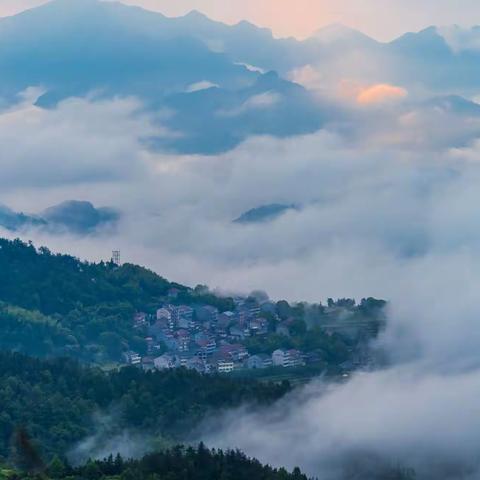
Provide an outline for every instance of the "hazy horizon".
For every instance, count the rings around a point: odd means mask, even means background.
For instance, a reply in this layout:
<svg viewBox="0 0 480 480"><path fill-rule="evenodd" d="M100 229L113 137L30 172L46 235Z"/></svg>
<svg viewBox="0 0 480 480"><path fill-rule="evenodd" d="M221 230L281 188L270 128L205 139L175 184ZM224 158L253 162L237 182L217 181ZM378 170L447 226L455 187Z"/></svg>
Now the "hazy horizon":
<svg viewBox="0 0 480 480"><path fill-rule="evenodd" d="M462 0L454 5L450 0L424 0L420 2L412 0L368 0L360 7L355 0L268 0L244 0L226 3L222 0L178 0L174 2L167 0L118 0L125 4L137 6L172 17L183 16L193 10L198 10L212 19L231 25L246 20L260 27L270 28L277 38L295 37L299 39L308 38L320 29L333 24L341 24L359 31L379 41L389 42L408 32L417 32L433 25L440 26L458 25L464 27L475 26L475 16L480 20L480 5L473 0ZM49 2L51 0L4 0L0 6L0 17L10 16Z"/></svg>

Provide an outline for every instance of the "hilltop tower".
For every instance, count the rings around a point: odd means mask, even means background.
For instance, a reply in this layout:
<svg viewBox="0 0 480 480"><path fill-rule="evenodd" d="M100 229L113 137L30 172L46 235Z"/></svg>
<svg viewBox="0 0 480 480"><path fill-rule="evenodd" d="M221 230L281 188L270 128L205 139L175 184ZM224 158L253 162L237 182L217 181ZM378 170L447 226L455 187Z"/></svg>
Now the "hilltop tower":
<svg viewBox="0 0 480 480"><path fill-rule="evenodd" d="M119 266L121 265L121 259L120 252L119 250L115 250L113 251L112 252L112 257L111 259L112 263L113 263Z"/></svg>

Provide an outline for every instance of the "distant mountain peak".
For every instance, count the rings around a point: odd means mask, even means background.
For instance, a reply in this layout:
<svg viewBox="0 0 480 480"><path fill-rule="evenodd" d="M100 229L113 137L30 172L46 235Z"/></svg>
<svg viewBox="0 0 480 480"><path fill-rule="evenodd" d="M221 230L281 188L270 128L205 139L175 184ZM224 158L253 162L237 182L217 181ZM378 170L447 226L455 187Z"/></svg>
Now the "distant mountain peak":
<svg viewBox="0 0 480 480"><path fill-rule="evenodd" d="M259 32L264 35L264 36L269 38L273 38L273 35L272 30L266 27L261 27L250 22L246 20L241 20L241 21L234 25L233 28L238 30L242 30L246 32Z"/></svg>
<svg viewBox="0 0 480 480"><path fill-rule="evenodd" d="M47 209L41 213L41 217L53 228L58 228L75 233L81 234L94 232L98 228L107 225L113 225L119 220L120 214L115 210L107 207L97 208L90 202L86 201L69 200Z"/></svg>
<svg viewBox="0 0 480 480"><path fill-rule="evenodd" d="M206 15L198 10L194 9L183 16L186 18L196 19L203 20L209 20L210 22L210 18Z"/></svg>
<svg viewBox="0 0 480 480"><path fill-rule="evenodd" d="M276 204L267 204L249 210L241 214L238 218L234 220L234 223L242 224L246 224L265 223L272 221L278 218L288 211L293 210L298 210L298 207L294 205Z"/></svg>
<svg viewBox="0 0 480 480"><path fill-rule="evenodd" d="M38 214L32 215L27 215L23 213L19 213L0 203L0 227L12 231L31 228L41 228L53 232L61 231L82 234L94 233L97 229L109 226L113 228L120 218L120 213L116 210L108 207L96 208L92 203L85 201L78 201L70 200L49 208Z"/></svg>
<svg viewBox="0 0 480 480"><path fill-rule="evenodd" d="M354 34L358 33L358 31L340 22L336 22L325 26L317 30L314 35L319 36L317 35L332 34Z"/></svg>
<svg viewBox="0 0 480 480"><path fill-rule="evenodd" d="M373 43L377 43L374 39L359 31L340 23L333 23L318 30L311 38L324 44L330 44L347 41L367 41Z"/></svg>
<svg viewBox="0 0 480 480"><path fill-rule="evenodd" d="M417 32L407 32L391 42L391 44L401 43L403 42L410 41L414 39L418 41L418 39L423 39L442 38L439 32L439 28L436 26L429 26Z"/></svg>

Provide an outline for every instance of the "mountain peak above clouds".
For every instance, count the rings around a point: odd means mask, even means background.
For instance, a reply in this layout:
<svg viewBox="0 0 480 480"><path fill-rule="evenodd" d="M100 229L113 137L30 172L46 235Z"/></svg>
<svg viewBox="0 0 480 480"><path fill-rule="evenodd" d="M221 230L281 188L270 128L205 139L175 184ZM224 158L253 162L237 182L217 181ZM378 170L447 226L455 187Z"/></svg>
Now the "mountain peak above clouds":
<svg viewBox="0 0 480 480"><path fill-rule="evenodd" d="M154 116L164 108L175 113L162 121L167 128L182 134L151 142L158 147L185 153L217 153L236 146L250 135L273 135L282 137L300 133L309 133L319 128L324 117L322 107L313 102L303 88L285 79L285 75L272 73L262 74L285 64L285 72L291 69L290 57L295 62L301 55L296 53L300 42L274 39L270 31L246 22L231 26L211 20L196 10L182 17L169 18L157 13L115 2L95 0L55 0L50 3L9 19L8 26L0 18L0 71L5 72L0 78L0 98L6 94L13 97L30 86L42 85L46 93L35 104L41 108L56 108L62 100L71 97L106 99L128 96L137 98ZM196 86L215 85L215 91L198 92ZM228 120L217 112L230 112ZM300 119L293 122L292 111Z"/></svg>
<svg viewBox="0 0 480 480"><path fill-rule="evenodd" d="M10 90L21 91L33 85L42 85L48 91L51 101L42 105L49 106L68 96L83 96L92 91L104 91L106 95L131 95L156 99L169 91L181 91L189 85L205 80L234 88L243 87L255 81L257 75L234 63L225 56L211 51L206 44L184 29L178 29L174 21L160 14L114 2L95 0L55 0L52 2L7 19L0 19L0 39L2 46L0 53L0 71L7 72L0 80L0 96L3 90L11 94Z"/></svg>
<svg viewBox="0 0 480 480"><path fill-rule="evenodd" d="M309 67L322 76L322 85L339 85L344 78L363 85L389 84L402 86L409 90L419 84L437 95L476 89L480 78L476 53L463 56L459 62L436 27L405 35L390 43L381 43L358 31L340 23L324 27L308 40L276 39L268 29L260 28L246 21L231 25L212 20L196 9L181 17L170 18L158 13L112 1L96 0L55 0L19 15L0 20L0 97L13 98L30 86L42 86L46 92L36 105L52 109L68 97L84 97L95 91L95 98L137 97L153 115L165 109L175 113L162 121L170 131L182 133L174 138L158 140L159 147L184 153L217 153L236 146L251 135L273 135L281 137L311 132L343 115L343 110L326 104L323 98L312 101L312 94L300 85L309 85L291 74ZM467 91L467 98L479 93ZM208 91L204 86L217 86Z"/></svg>
<svg viewBox="0 0 480 480"><path fill-rule="evenodd" d="M313 36L309 38L326 46L342 43L352 43L357 42L363 44L369 44L373 45L378 43L377 41L365 34L359 31L340 23L334 23L321 28L315 32Z"/></svg>
<svg viewBox="0 0 480 480"><path fill-rule="evenodd" d="M91 203L87 201L82 201L70 200L49 208L41 213L41 217L54 227L64 229L76 233L86 233L93 232L98 228L105 225L114 225L119 219L120 215L116 210L107 207L97 208Z"/></svg>
<svg viewBox="0 0 480 480"><path fill-rule="evenodd" d="M61 231L79 234L84 234L93 233L102 228L110 227L113 228L120 219L120 212L112 208L106 207L97 208L91 203L87 201L80 201L70 200L46 209L42 212L35 214L26 214L17 212L0 203L0 227L12 231L27 230L30 228L40 228L46 231L55 232Z"/></svg>
<svg viewBox="0 0 480 480"><path fill-rule="evenodd" d="M412 52L418 54L422 51L427 51L431 54L442 54L450 50L443 36L439 32L438 26L430 26L418 32L408 32L391 42L390 42L389 46L400 50Z"/></svg>
<svg viewBox="0 0 480 480"><path fill-rule="evenodd" d="M268 204L253 208L243 213L236 219L232 222L239 224L251 224L266 223L277 219L287 212L293 210L298 211L299 207L292 204L278 204Z"/></svg>
<svg viewBox="0 0 480 480"><path fill-rule="evenodd" d="M202 21L213 21L206 15L202 12L196 9L193 9L183 16L183 18L186 18L191 20Z"/></svg>

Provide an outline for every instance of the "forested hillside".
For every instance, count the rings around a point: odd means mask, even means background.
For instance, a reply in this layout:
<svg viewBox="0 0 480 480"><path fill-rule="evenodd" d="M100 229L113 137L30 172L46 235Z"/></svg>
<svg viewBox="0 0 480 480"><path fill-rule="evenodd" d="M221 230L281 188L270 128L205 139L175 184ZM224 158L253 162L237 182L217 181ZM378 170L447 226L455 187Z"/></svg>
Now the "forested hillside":
<svg viewBox="0 0 480 480"><path fill-rule="evenodd" d="M227 310L231 305L231 300L218 297L203 291L199 293L186 287L169 282L151 271L132 264L116 265L110 262L94 263L83 262L71 256L54 254L44 247L37 249L32 245L19 240L11 241L0 239L0 348L19 351L29 354L44 356L51 355L66 355L88 361L100 363L119 358L126 347L142 352L146 349L145 342L132 327L132 317L137 310L154 312L170 288L174 287L180 292L178 300L189 305L195 301Z"/></svg>
<svg viewBox="0 0 480 480"><path fill-rule="evenodd" d="M81 461L113 450L109 442L126 434L141 437L146 452L152 448L181 444L190 439L202 420L223 410L248 405L270 405L291 391L289 382L263 383L236 375L217 374L214 369L207 375L183 368L163 369L142 364L121 368L110 368L129 349L148 355L146 344L150 329L157 320L157 309L166 303L189 309L212 307L219 314L232 315L238 301L243 302L243 311L251 309L259 316L252 321L265 323L265 333L248 335L241 346L253 355L266 356L275 348L302 348L313 357L317 354L319 364L338 372L340 364L362 354L384 324L384 301L366 298L358 304L352 299L329 300L327 305L267 301L268 310L264 310L254 296L229 298L218 297L203 286L191 288L170 282L145 268L129 264L117 265L112 262L88 263L67 255L54 254L46 248L36 248L28 242L0 240L0 461L16 464L19 448L14 439L21 434L31 439L33 449L47 464L56 456L63 458L73 455ZM65 474L89 480L102 478L183 480L193 478L243 479L248 477L280 480L305 478L297 471L290 477L286 472L265 468L238 453L204 452L178 449L157 455L154 470L149 470L149 459L106 471L110 464L91 464ZM210 464L198 466L195 462L199 454L209 456ZM180 472L175 464L181 460L190 465ZM139 329L134 321L140 312L143 323ZM232 465L239 465L239 472L232 473ZM57 472L53 478L63 478L64 473ZM226 347L218 336L219 348Z"/></svg>
<svg viewBox="0 0 480 480"><path fill-rule="evenodd" d="M152 335L151 328L156 319L156 313L161 306L189 308L215 307L217 314L234 310L238 318L243 314L236 308L234 299L215 295L205 285L191 288L168 281L148 269L132 264L118 265L112 262L88 263L67 255L54 254L45 247L36 248L30 243L0 239L0 350L15 351L39 357L67 356L92 364L105 365L114 362L123 362L126 351L133 351L141 356L160 355L163 343L157 340L157 350L148 347L148 340ZM358 305L353 299L329 300L328 305L299 303L290 305L287 301L269 302L264 311L254 297L243 297L244 313L250 308L256 313L251 319L255 325L241 341L249 354L270 354L277 349L296 349L317 359L321 369L338 373L340 364L364 364L365 352L371 339L377 336L384 323L384 301L371 298L362 300ZM230 325L205 328L198 321L190 334L190 343L194 343L194 333L202 333L216 340L218 345L227 338L234 343L232 329L243 329L239 335L244 335L245 327L230 321ZM134 320L138 312L144 320L139 329ZM180 328L177 324L169 333L175 335Z"/></svg>
<svg viewBox="0 0 480 480"><path fill-rule="evenodd" d="M12 438L17 428L25 428L44 458L50 458L55 454L64 455L81 440L98 432L98 422L96 416L114 416L113 422L104 426L103 434L109 439L127 429L152 438L161 437L168 441L178 442L184 439L207 414L220 409L238 406L245 403L268 404L280 398L291 389L288 383L274 385L213 375L203 376L195 372L182 369L148 372L132 367L128 367L106 373L99 369L83 367L74 360L62 359L43 360L30 358L18 353L0 353L0 458L8 459L11 455Z"/></svg>

